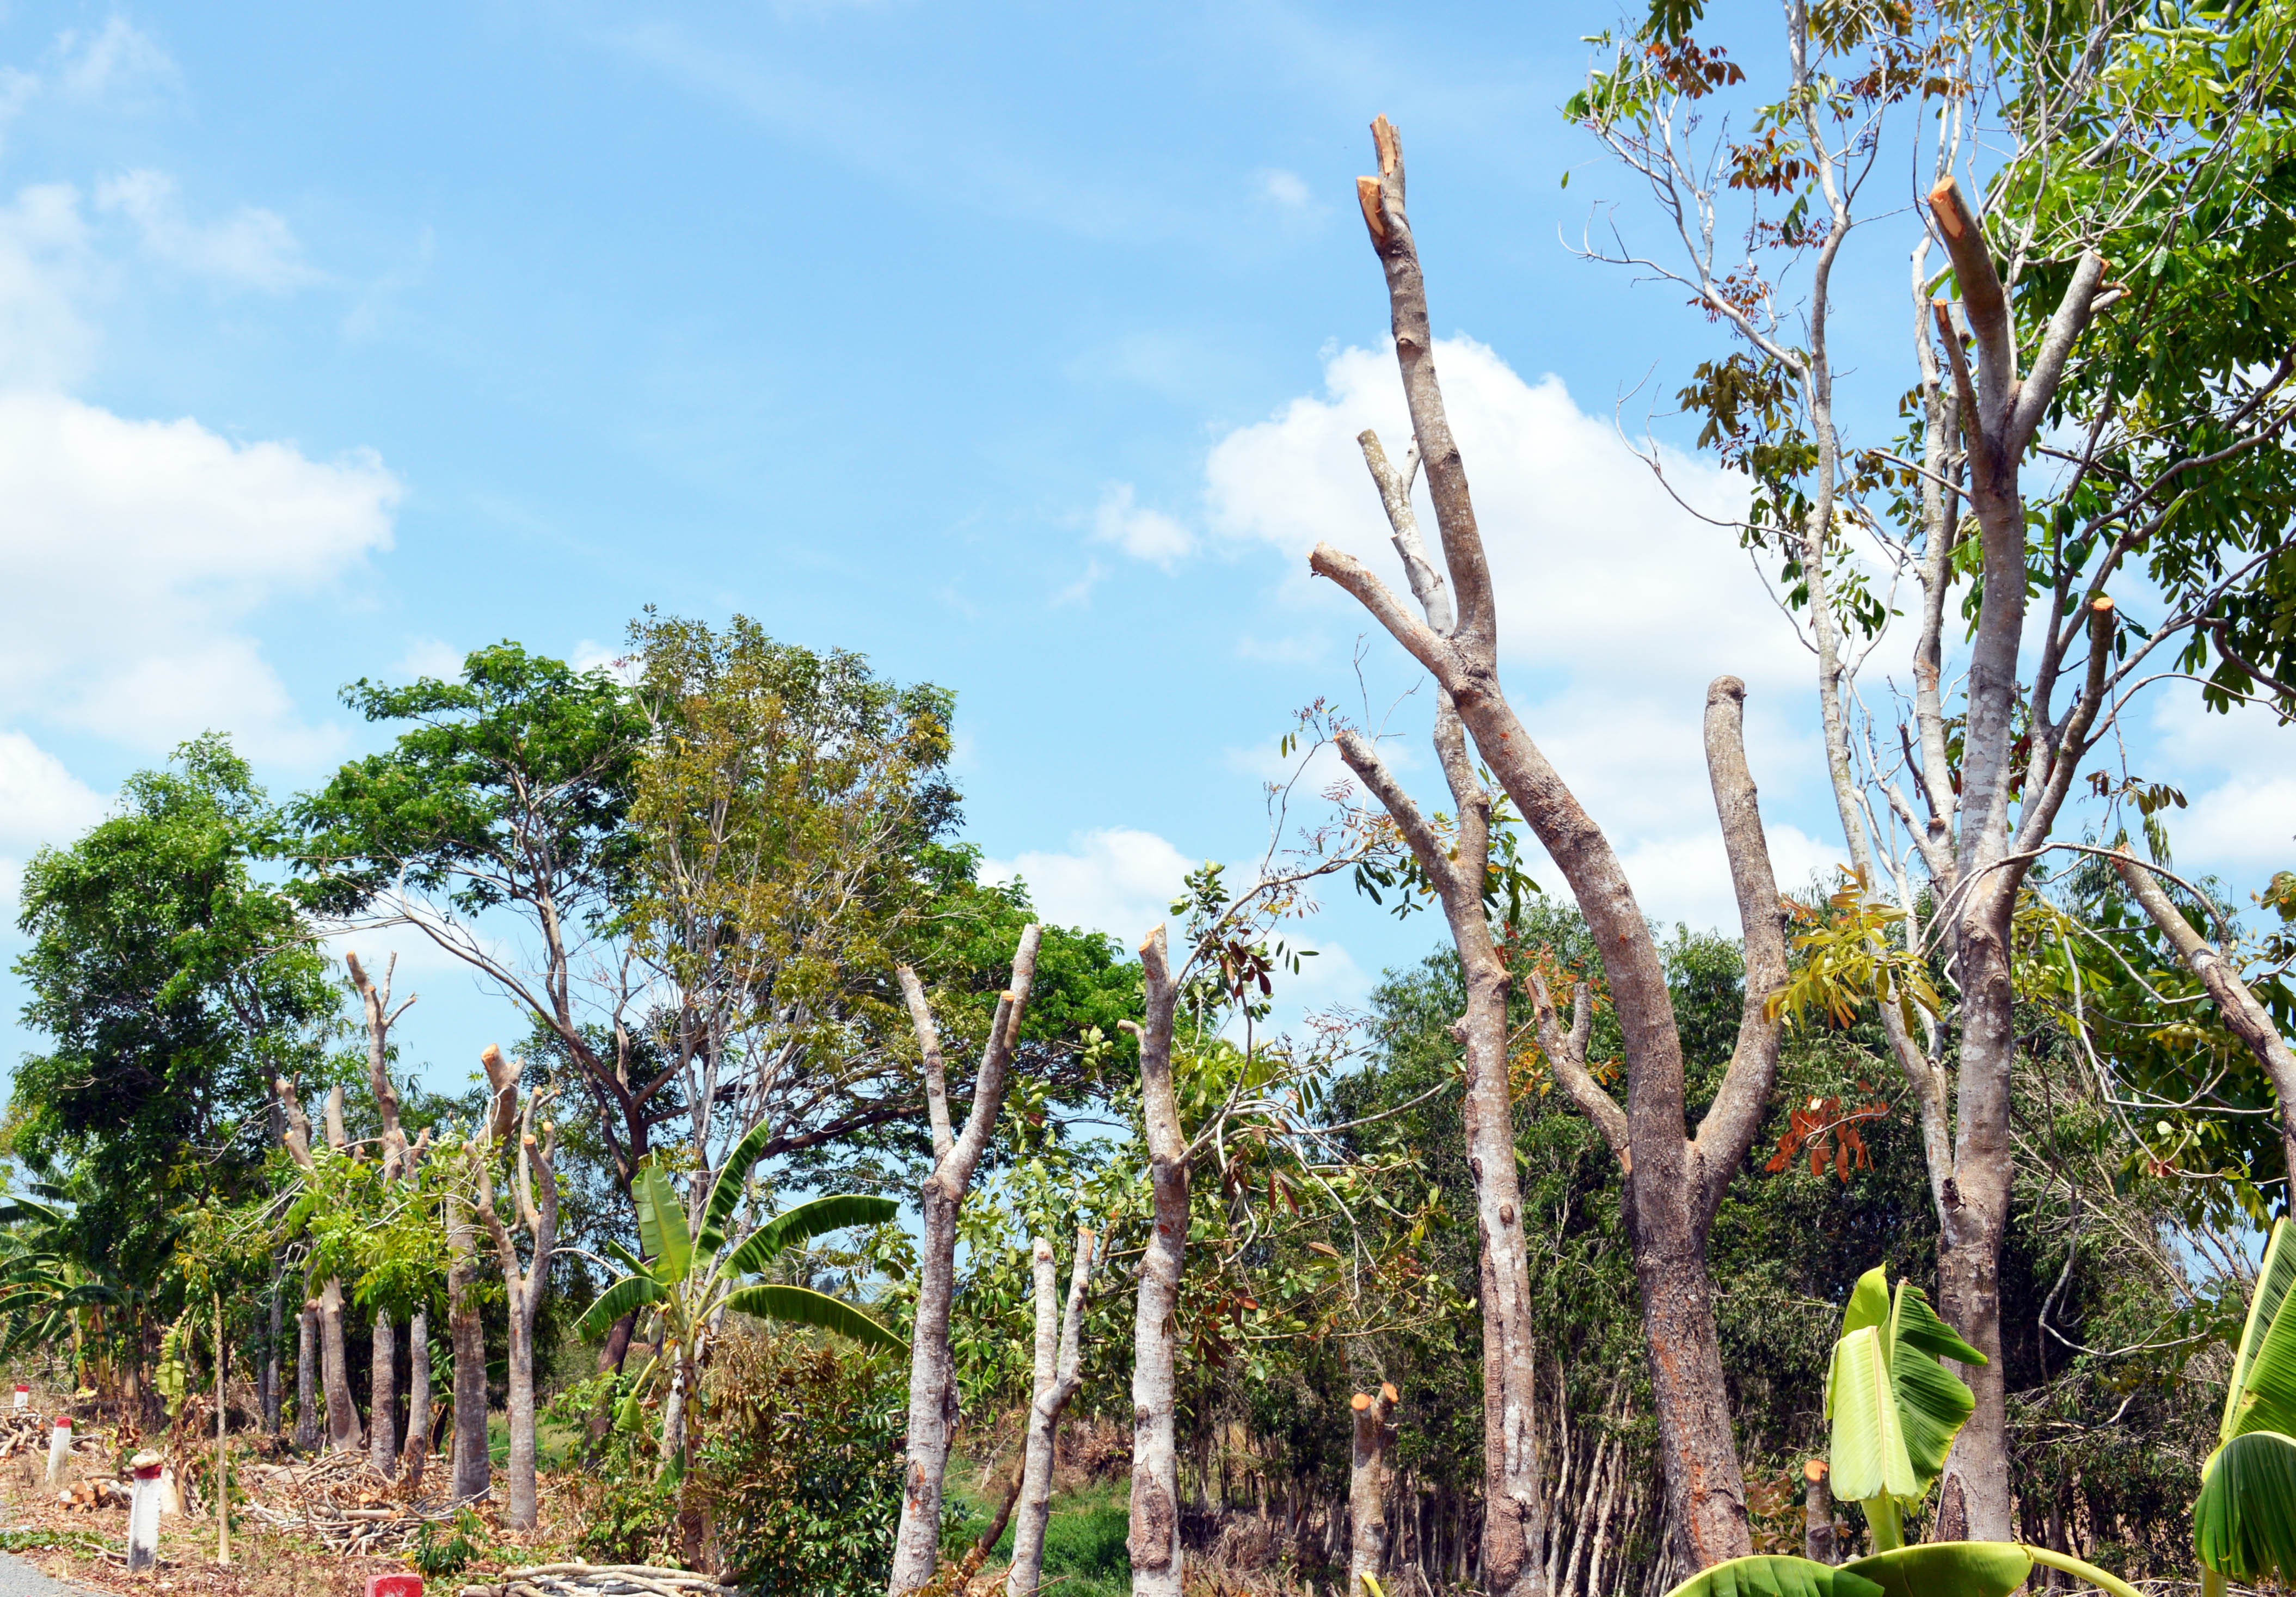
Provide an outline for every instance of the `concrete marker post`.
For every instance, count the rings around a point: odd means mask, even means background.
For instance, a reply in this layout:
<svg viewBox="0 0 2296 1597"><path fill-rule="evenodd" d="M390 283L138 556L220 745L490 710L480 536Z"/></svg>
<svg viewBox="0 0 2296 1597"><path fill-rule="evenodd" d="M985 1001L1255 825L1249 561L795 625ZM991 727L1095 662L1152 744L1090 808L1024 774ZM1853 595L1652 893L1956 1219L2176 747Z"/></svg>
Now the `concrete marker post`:
<svg viewBox="0 0 2296 1597"><path fill-rule="evenodd" d="M127 1568L131 1575L157 1568L163 1459L160 1455L148 1451L136 1454L131 1462L134 1481L129 1517Z"/></svg>
<svg viewBox="0 0 2296 1597"><path fill-rule="evenodd" d="M62 1488L69 1467L72 1444L72 1422L69 1414L59 1414L53 1422L47 1469L46 1485L51 1491Z"/></svg>

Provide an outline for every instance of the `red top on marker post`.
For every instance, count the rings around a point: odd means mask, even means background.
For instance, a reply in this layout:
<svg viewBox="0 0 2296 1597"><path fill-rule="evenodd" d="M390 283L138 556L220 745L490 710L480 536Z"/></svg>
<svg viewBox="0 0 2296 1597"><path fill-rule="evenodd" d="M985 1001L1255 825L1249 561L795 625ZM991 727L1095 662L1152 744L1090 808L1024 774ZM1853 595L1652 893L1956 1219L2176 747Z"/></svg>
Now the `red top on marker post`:
<svg viewBox="0 0 2296 1597"><path fill-rule="evenodd" d="M423 1583L421 1576L413 1573L398 1572L372 1576L367 1585L367 1597L422 1597Z"/></svg>

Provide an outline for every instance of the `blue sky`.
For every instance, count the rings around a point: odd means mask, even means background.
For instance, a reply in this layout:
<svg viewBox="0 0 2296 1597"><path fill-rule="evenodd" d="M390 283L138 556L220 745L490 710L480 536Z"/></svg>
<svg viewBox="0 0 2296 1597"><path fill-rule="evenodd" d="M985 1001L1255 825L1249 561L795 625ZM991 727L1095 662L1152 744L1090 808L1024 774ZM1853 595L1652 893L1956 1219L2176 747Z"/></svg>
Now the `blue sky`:
<svg viewBox="0 0 2296 1597"><path fill-rule="evenodd" d="M740 610L790 640L866 651L887 674L955 688L971 838L1036 883L1047 912L1137 938L1190 861L1250 858L1264 833L1258 789L1293 709L1321 694L1384 715L1414 678L1343 600L1305 577L1304 552L1319 536L1380 553L1378 507L1348 441L1365 423L1400 436L1382 284L1353 204L1374 111L1402 126L1444 360L1498 567L1511 684L1534 728L1620 841L1652 912L1710 925L1728 913L1695 733L1705 680L1729 668L1753 684L1751 744L1784 876L1797 880L1839 856L1816 761L1807 666L1728 540L1673 509L1620 443L1720 340L1678 295L1573 256L1592 201L1622 196L1628 233L1656 223L1555 108L1580 78L1605 6L971 6L796 1L733 8L494 4L393 7L9 5L0 24L0 561L13 635L0 641L0 859L16 862L97 817L121 776L206 727L229 731L282 793L376 740L334 700L344 681L437 670L495 638L596 659L644 604L716 620ZM2165 711L2143 731L2197 797L2181 858L2247 885L2284 856L2296 787L2289 732ZM1902 221L1849 264L1873 300L1836 346L1880 419L1905 381ZM519 1028L507 1011L436 958L410 960L409 1054L452 1062ZM1303 1003L1346 1002L1434 934L1337 903L1307 937L1329 951ZM1729 484L1686 455L1672 463L1684 492L1726 504Z"/></svg>

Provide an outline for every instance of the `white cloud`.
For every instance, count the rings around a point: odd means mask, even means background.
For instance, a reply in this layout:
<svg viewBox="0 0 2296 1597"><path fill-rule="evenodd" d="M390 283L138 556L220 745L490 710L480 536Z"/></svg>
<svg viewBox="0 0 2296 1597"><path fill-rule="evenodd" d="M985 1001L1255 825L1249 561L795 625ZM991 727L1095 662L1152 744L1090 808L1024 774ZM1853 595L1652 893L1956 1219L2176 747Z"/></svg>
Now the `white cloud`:
<svg viewBox="0 0 2296 1597"><path fill-rule="evenodd" d="M0 729L0 904L12 914L22 864L40 846L63 844L102 817L107 801L71 775L60 760L20 733Z"/></svg>
<svg viewBox="0 0 2296 1597"><path fill-rule="evenodd" d="M233 732L254 752L305 759L324 751L329 738L299 724L286 692L238 624L275 596L315 592L389 546L400 483L370 451L330 463L313 461L287 443L234 444L191 421L134 422L59 395L0 393L0 503L10 506L9 536L0 543L0 589L13 600L0 644L0 716L36 714L155 752L209 727Z"/></svg>
<svg viewBox="0 0 2296 1597"><path fill-rule="evenodd" d="M1308 186L1299 175L1289 170L1270 168L1260 171L1257 176L1257 190L1263 199L1281 209L1291 211L1304 211L1311 209L1312 198Z"/></svg>
<svg viewBox="0 0 2296 1597"><path fill-rule="evenodd" d="M181 89L181 74L174 61L157 41L115 12L93 37L69 30L57 35L53 53L57 64L56 85L66 98L80 101L132 104L164 99Z"/></svg>
<svg viewBox="0 0 2296 1597"><path fill-rule="evenodd" d="M1070 852L1028 851L1008 860L983 859L979 875L985 883L1024 880L1037 912L1047 922L1108 932L1130 948L1154 926L1169 919L1169 904L1180 893L1185 874L1202 862L1187 857L1163 837L1136 829L1111 827L1072 835Z"/></svg>
<svg viewBox="0 0 2296 1597"><path fill-rule="evenodd" d="M1528 384L1487 346L1463 339L1437 340L1437 355L1451 421L1464 454L1494 582L1504 651L1509 661L1638 683L1705 681L1725 670L1753 681L1807 683L1810 672L1732 534L1685 512L1604 420L1580 412L1558 377ZM1401 587L1399 565L1355 438L1374 427L1398 459L1410 435L1394 361L1390 352L1347 348L1327 361L1325 394L1292 399L1269 421L1237 430L1214 446L1205 468L1209 527L1233 539L1267 542L1301 561L1319 540L1349 550ZM1700 461L1669 453L1663 458L1675 491L1709 513L1727 513L1742 495L1733 479ZM1418 495L1423 529L1436 541L1423 478Z"/></svg>
<svg viewBox="0 0 2296 1597"><path fill-rule="evenodd" d="M283 292L319 280L320 275L302 260L301 248L287 221L273 211L244 205L226 219L202 224L191 222L184 213L174 179L150 168L138 168L100 182L94 201L98 211L122 214L136 227L143 248L152 257L180 270L229 285Z"/></svg>
<svg viewBox="0 0 2296 1597"><path fill-rule="evenodd" d="M1194 551L1196 536L1178 521L1161 512L1136 505L1134 487L1128 483L1111 484L1104 492L1094 517L1093 539L1114 545L1134 558L1152 562L1169 570L1174 561Z"/></svg>
<svg viewBox="0 0 2296 1597"><path fill-rule="evenodd" d="M67 184L45 184L24 187L0 212L0 381L46 387L68 382L86 371L96 340L81 307L104 274L94 254L78 191Z"/></svg>

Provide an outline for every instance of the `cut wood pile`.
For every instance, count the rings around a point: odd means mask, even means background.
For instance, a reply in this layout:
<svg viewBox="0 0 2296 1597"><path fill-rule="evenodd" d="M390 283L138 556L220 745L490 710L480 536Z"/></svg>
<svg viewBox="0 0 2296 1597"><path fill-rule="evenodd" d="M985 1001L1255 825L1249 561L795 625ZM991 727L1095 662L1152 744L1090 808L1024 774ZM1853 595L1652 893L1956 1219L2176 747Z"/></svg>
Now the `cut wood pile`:
<svg viewBox="0 0 2296 1597"><path fill-rule="evenodd" d="M48 1416L29 1411L0 1413L0 1462L30 1451L45 1457L50 1444L52 1421Z"/></svg>
<svg viewBox="0 0 2296 1597"><path fill-rule="evenodd" d="M408 1550L423 1524L450 1521L457 1506L443 1502L408 1503L399 1499L400 1486L373 1471L364 1454L324 1454L315 1459L287 1463L240 1463L234 1470L248 1497L242 1511L266 1527L303 1535L338 1554L394 1555ZM430 1478L443 1478L443 1471L425 1470Z"/></svg>
<svg viewBox="0 0 2296 1597"><path fill-rule="evenodd" d="M496 1583L463 1585L457 1597L738 1597L739 1588L691 1571L649 1565L595 1565L577 1561L541 1565L508 1571Z"/></svg>

